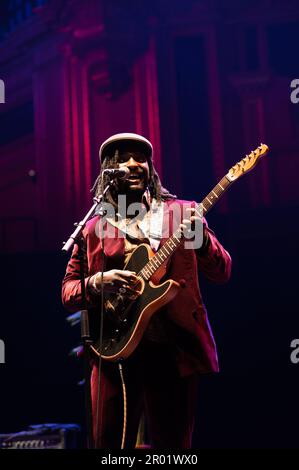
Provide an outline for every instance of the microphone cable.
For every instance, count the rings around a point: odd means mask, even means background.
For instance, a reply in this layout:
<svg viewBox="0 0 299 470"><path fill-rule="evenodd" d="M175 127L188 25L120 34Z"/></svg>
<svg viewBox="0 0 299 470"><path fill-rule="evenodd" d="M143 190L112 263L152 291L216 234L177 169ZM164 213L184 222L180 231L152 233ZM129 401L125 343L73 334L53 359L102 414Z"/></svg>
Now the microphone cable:
<svg viewBox="0 0 299 470"><path fill-rule="evenodd" d="M123 368L121 362L119 360L118 365L119 371L122 385L123 399L123 431L122 436L121 449L125 449L125 444L127 425L127 398L126 387L123 374Z"/></svg>
<svg viewBox="0 0 299 470"><path fill-rule="evenodd" d="M103 337L103 332L104 310L104 288L103 277L105 265L104 239L104 224L103 215L101 215L102 219L101 218L102 224L101 232L102 240L102 259L101 282L101 302L100 325L100 330L99 337L100 351L98 365L98 377L97 392L96 409L96 413L95 417L96 421L95 442L95 449L98 442L98 436L100 425L100 423L102 416L99 412L101 396L100 388L101 384L102 355L101 353Z"/></svg>

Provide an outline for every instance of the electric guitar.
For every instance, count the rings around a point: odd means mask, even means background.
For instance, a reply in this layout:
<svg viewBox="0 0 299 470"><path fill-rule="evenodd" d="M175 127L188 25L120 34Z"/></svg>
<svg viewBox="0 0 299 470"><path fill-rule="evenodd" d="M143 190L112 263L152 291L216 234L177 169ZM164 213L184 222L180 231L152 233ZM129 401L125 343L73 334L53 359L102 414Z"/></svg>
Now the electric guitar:
<svg viewBox="0 0 299 470"><path fill-rule="evenodd" d="M138 280L134 287L136 294L129 294L117 293L108 295L105 304L102 341L98 339L91 347L95 354L101 356L103 360L114 361L127 358L135 349L141 340L151 318L155 313L174 298L181 288L179 282L169 279L159 285L159 281L166 272L165 265L180 244L183 238L182 228L178 228L155 254L148 244L141 244L134 250L125 264L124 269L136 272ZM232 167L229 171L203 200L198 206L200 216L204 216L215 204L234 181L254 168L260 158L268 153L269 149L267 145L261 143L260 146ZM162 273L157 277L158 272Z"/></svg>

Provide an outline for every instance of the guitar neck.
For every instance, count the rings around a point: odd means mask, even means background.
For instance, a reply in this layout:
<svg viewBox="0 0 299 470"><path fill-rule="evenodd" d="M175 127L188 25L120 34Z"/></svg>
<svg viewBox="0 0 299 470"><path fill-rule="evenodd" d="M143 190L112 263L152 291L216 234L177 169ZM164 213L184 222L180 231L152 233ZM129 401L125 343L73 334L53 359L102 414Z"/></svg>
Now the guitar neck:
<svg viewBox="0 0 299 470"><path fill-rule="evenodd" d="M218 183L212 190L203 200L199 205L200 209L200 215L205 216L208 211L212 208L221 197L224 193L226 190L232 183L228 178L226 174Z"/></svg>
<svg viewBox="0 0 299 470"><path fill-rule="evenodd" d="M145 280L149 280L153 274L157 271L164 262L167 261L178 247L183 237L182 231L179 227L173 234L163 245L138 274L140 276ZM215 204L219 200L226 190L232 183L226 175L221 180L203 200L198 206L199 210L199 215L204 216Z"/></svg>
<svg viewBox="0 0 299 470"><path fill-rule="evenodd" d="M240 161L236 163L196 208L196 214L202 217L211 209L224 193L229 186L240 177L253 169L261 157L269 152L269 149L267 145L261 143L259 147L252 151ZM138 276L142 276L145 280L149 280L150 278L165 261L170 258L173 253L180 244L183 237L183 233L179 227L174 233L148 262L140 272Z"/></svg>

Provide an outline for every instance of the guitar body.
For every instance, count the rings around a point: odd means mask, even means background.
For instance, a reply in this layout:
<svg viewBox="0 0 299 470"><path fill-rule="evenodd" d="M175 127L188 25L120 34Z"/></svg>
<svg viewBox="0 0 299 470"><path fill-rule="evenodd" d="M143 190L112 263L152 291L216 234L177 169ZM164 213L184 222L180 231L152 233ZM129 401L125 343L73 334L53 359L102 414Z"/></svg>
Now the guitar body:
<svg viewBox="0 0 299 470"><path fill-rule="evenodd" d="M120 294L109 294L105 303L105 308L103 326L103 333L102 348L98 339L91 347L97 355L101 355L103 360L114 361L122 359L126 359L135 349L139 343L152 316L162 307L175 297L181 286L176 281L168 280L160 284L155 284L150 280L141 279L138 287L139 295L132 297L125 296ZM123 269L139 273L154 254L149 246L145 244L140 244L133 252Z"/></svg>

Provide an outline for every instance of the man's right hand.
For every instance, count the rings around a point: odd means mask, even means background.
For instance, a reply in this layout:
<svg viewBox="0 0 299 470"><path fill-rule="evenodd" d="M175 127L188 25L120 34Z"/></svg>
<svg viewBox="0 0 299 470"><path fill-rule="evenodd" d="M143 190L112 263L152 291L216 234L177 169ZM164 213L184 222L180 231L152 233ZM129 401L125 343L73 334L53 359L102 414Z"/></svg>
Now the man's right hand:
<svg viewBox="0 0 299 470"><path fill-rule="evenodd" d="M90 278L89 284L92 289L96 293L100 293L102 281L103 281L103 287L105 292L115 293L119 291L119 289L125 289L127 293L135 293L135 291L132 287L137 281L138 279L135 272L124 270L113 269L103 273L99 272L94 275Z"/></svg>

